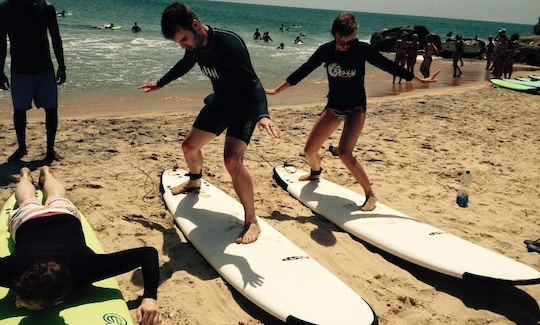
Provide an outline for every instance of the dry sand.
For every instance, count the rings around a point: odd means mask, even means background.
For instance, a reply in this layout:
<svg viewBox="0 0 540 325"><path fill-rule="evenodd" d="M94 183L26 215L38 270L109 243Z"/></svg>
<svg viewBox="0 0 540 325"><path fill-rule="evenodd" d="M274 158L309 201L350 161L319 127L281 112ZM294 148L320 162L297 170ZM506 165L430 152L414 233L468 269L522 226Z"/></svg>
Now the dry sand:
<svg viewBox="0 0 540 325"><path fill-rule="evenodd" d="M484 83L461 89L451 88L432 93L415 92L406 96L370 100L367 124L355 152L370 177L379 200L405 213L478 244L540 269L540 255L526 251L522 240L540 238L540 97L493 88ZM165 319L164 324L275 324L276 320L248 301L226 284L174 226L171 215L167 212L159 194L160 173L176 164L186 167L179 144L190 129L196 112L97 119L62 119L58 139L58 149L66 158L53 164L52 170L66 185L69 197L86 214L107 252L144 245L155 246L160 252L161 277L159 300ZM282 140L276 141L256 131L246 156L246 164L254 177L257 213L352 288L375 309L381 324L535 324L540 320L540 286L504 286L472 284L417 267L387 254L349 235L303 206L274 184L271 167L291 158L298 159L308 134L322 105L280 106L272 110L273 118L282 130ZM34 170L40 165L45 141L43 122L35 121L28 125L29 154L23 163L1 163L0 168L0 200L4 201L13 193L19 167L26 164ZM205 147L205 178L235 197L231 182L222 162L223 136ZM337 145L338 132L325 144L323 164L327 178L361 192L341 162L326 151L328 145ZM459 173L471 169L474 178L469 208L458 208L455 201ZM117 277L127 300L133 300L142 292L140 271ZM0 161L5 161L17 145L10 121L1 121Z"/></svg>

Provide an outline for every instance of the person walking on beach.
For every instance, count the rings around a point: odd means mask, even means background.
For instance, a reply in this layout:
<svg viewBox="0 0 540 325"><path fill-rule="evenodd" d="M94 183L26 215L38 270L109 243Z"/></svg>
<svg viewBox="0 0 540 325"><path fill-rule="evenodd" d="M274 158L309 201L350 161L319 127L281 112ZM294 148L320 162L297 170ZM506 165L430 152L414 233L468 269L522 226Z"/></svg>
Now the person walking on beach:
<svg viewBox="0 0 540 325"><path fill-rule="evenodd" d="M489 36L488 38L488 42L486 46L486 70L490 70L493 69L493 57L495 48L495 44L493 41L493 37Z"/></svg>
<svg viewBox="0 0 540 325"><path fill-rule="evenodd" d="M423 57L423 61L420 67L420 71L422 74L424 78L425 78L429 77L430 73L430 69L432 61L432 56L434 55L438 55L438 49L434 43L433 42L433 37L432 35L428 35Z"/></svg>
<svg viewBox="0 0 540 325"><path fill-rule="evenodd" d="M157 303L157 290L159 282L159 272L158 253L154 247L144 247L126 250L108 254L97 254L86 245L79 211L66 197L65 188L52 174L48 166L43 166L38 181L42 185L46 201L44 205L38 200L30 171L27 167L20 170L20 180L16 187L15 192L18 208L12 211L8 226L11 237L15 243L13 253L9 256L0 258L0 286L13 289L15 296L15 306L33 311L39 310L62 304L69 295L95 282L141 267L144 281L144 290L142 302L136 313L139 324L156 325L161 323L161 317Z"/></svg>
<svg viewBox="0 0 540 325"><path fill-rule="evenodd" d="M410 41L408 43L407 41L406 63L406 69L410 72L414 73L414 69L417 59L418 51L420 47L420 43L418 41L418 36L417 34L413 34Z"/></svg>
<svg viewBox="0 0 540 325"><path fill-rule="evenodd" d="M161 23L164 37L172 40L186 50L184 57L167 73L159 81L147 83L139 88L147 92L159 89L188 72L197 63L202 71L212 82L214 93L205 99L205 105L196 119L192 129L181 145L189 168L189 181L179 185L172 189L173 194L177 194L200 190L201 184L203 158L201 149L210 141L227 129L224 152L224 159L227 170L231 176L234 188L245 210L245 221L244 228L236 240L237 243L247 244L256 240L260 231L255 215L253 185L251 177L243 162L245 153L256 125L277 139L279 135L277 128L269 117L265 92L253 68L247 48L243 40L235 33L219 29L203 24L192 9L186 5L176 2L167 7L163 13Z"/></svg>
<svg viewBox="0 0 540 325"><path fill-rule="evenodd" d="M396 41L395 48L395 58L394 62L398 65L402 67L405 67L407 58L407 32L405 31L404 30L400 38ZM393 84L395 84L396 76L395 74L393 77ZM399 81L400 84L402 80L400 76Z"/></svg>
<svg viewBox="0 0 540 325"><path fill-rule="evenodd" d="M289 76L286 81L274 89L270 89L265 92L270 95L275 95L298 83L323 63L326 69L329 87L328 98L328 103L311 131L304 149L306 159L311 169L311 173L300 178L305 181L318 179L321 174L321 158L318 152L323 144L344 120L344 125L339 144L339 156L341 160L364 190L366 200L360 209L364 211L370 211L375 208L377 199L371 187L367 174L352 154L364 125L366 117L366 95L364 85L365 67L366 61L391 74L399 76L409 81L414 79L424 83L436 81L435 77L439 72L429 78L419 79L412 73L386 58L367 43L361 42L357 39L358 24L353 14L349 13L342 13L335 18L331 30L334 40L320 46L307 62Z"/></svg>
<svg viewBox="0 0 540 325"><path fill-rule="evenodd" d="M454 78L462 76L462 72L458 64L461 59L461 66L463 66L462 57L464 43L463 43L461 35L456 35L455 48L455 50L453 56L453 76Z"/></svg>
<svg viewBox="0 0 540 325"><path fill-rule="evenodd" d="M45 108L45 119L47 138L47 148L44 160L47 164L62 158L54 149L58 120L58 94L57 85L63 84L66 79L66 69L61 38L57 21L56 8L42 0L8 0L0 4L0 89L8 90L10 86L14 110L13 120L18 142L18 149L10 156L9 160L19 160L27 154L26 138L27 110L32 108L32 100L36 107ZM7 38L9 36L11 60L11 86L4 72L4 68L7 52ZM47 31L50 35L58 67L55 75L50 53Z"/></svg>

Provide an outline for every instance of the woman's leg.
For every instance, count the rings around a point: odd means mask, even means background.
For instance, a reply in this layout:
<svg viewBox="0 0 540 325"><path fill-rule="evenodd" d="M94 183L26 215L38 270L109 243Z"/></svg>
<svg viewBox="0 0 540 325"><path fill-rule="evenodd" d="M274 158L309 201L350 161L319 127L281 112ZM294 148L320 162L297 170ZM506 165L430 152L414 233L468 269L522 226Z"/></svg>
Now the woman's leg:
<svg viewBox="0 0 540 325"><path fill-rule="evenodd" d="M30 199L36 199L36 190L33 184L33 182L30 169L25 167L20 169L20 179L17 185L15 190L15 194L16 200L19 206L20 206L26 201Z"/></svg>
<svg viewBox="0 0 540 325"><path fill-rule="evenodd" d="M347 117L345 121L343 132L340 139L340 158L344 164L351 172L353 176L362 187L365 193L366 199L360 210L366 211L370 211L375 208L376 198L371 186L367 175L362 167L354 157L352 153L364 126L366 117L366 109L359 109L350 113Z"/></svg>
<svg viewBox="0 0 540 325"><path fill-rule="evenodd" d="M64 186L53 176L48 166L43 166L40 173L39 180L43 187L44 193L47 199L47 201L51 201L60 198L66 198L66 194Z"/></svg>
<svg viewBox="0 0 540 325"><path fill-rule="evenodd" d="M339 117L329 109L325 109L314 126L311 131L304 149L306 159L311 169L315 171L321 170L321 158L319 154L319 150L323 144L337 128L341 122ZM300 176L300 180L310 180L315 178L310 175Z"/></svg>

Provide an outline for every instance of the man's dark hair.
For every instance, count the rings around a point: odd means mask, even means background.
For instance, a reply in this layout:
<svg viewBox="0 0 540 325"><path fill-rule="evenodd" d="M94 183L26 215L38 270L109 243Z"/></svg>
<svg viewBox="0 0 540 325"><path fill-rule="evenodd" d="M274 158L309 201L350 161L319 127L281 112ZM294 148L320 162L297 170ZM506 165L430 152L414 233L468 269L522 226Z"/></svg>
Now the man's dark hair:
<svg viewBox="0 0 540 325"><path fill-rule="evenodd" d="M184 4L178 2L174 2L165 9L162 15L161 24L163 36L167 39L173 39L175 34L181 29L193 31L192 23L194 19L198 19L196 13L188 6Z"/></svg>
<svg viewBox="0 0 540 325"><path fill-rule="evenodd" d="M335 18L333 23L331 32L334 37L337 34L344 36L348 36L357 32L358 26L357 20L352 13L347 12L339 15Z"/></svg>
<svg viewBox="0 0 540 325"><path fill-rule="evenodd" d="M14 282L13 290L20 299L27 301L38 302L42 307L47 308L62 300L68 294L73 290L73 279L68 269L55 261L50 260L48 261L40 261L35 263L18 278Z"/></svg>

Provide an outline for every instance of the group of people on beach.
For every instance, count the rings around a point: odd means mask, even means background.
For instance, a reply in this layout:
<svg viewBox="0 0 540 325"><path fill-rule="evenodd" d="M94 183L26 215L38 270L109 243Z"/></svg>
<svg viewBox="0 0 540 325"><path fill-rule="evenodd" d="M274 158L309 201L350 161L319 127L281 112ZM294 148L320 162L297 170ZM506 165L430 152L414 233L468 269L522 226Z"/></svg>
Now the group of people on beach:
<svg viewBox="0 0 540 325"><path fill-rule="evenodd" d="M490 36L488 39L488 43L486 46L486 58L487 62L486 66L486 70L490 70L494 78L500 79L503 78L511 78L513 71L513 67L517 50L519 47L519 34L514 34L509 38L507 37L505 29L499 29L498 34L494 39Z"/></svg>
<svg viewBox="0 0 540 325"><path fill-rule="evenodd" d="M408 71L414 74L414 68L416 64L418 55L421 50L423 50L423 61L420 68L420 71L424 78L429 77L433 55L438 55L439 51L433 41L433 37L429 34L426 38L426 44L423 49L419 41L418 34L414 33L408 33L407 31L403 31L402 35L396 40L395 49L395 57L394 62ZM395 84L397 75L393 75L393 83ZM402 79L400 76L398 83L401 83Z"/></svg>
<svg viewBox="0 0 540 325"><path fill-rule="evenodd" d="M407 69L387 59L369 44L358 40L358 22L352 13L342 13L335 18L331 27L332 40L320 46L308 60L274 89L264 89L252 65L246 44L236 33L204 24L189 6L175 1L165 9L161 18L162 35L185 49L184 56L163 77L138 87L146 92L156 91L189 72L196 64L212 83L213 93L204 99L204 104L181 146L189 172L189 180L171 189L174 195L200 192L203 173L203 147L226 130L223 160L245 213L244 226L235 241L239 244L249 244L257 240L260 230L255 213L253 183L249 171L244 165L244 157L256 126L274 138L280 138L280 132L269 114L266 95L276 95L297 84L320 66L325 65L328 81L328 101L309 134L304 151L311 172L301 177L301 181L317 181L323 172L319 150L342 123L343 129L339 142L339 157L365 192L365 202L358 207L363 211L373 211L377 205L377 198L366 173L353 154L367 117L367 105L364 81L366 62L403 79L426 83L434 82L436 74L420 78L414 75L413 69ZM82 216L66 197L64 188L52 175L48 167L43 167L38 180L47 198L44 204L37 200L30 170L23 168L15 193L18 205L10 217L10 232L15 244L15 251L11 256L0 259L0 285L15 289L17 307L40 309L59 304L81 286L137 268L142 266L145 288L142 303L137 312L138 321L144 324L160 324L161 318L156 301L159 272L157 252L154 248L140 248L109 254L95 254L85 244L80 222ZM58 101L57 86L66 80L63 51L54 8L43 0L8 0L0 6L0 60L2 64L0 87L6 90L11 86L14 109L14 120L19 146L9 160L21 159L27 154L25 140L26 112L33 104L46 109L47 131L47 163L60 158L54 150L54 141L58 120L57 111ZM11 84L3 71L7 50L6 37L10 38L12 63ZM58 67L55 75L50 54L47 33L51 36Z"/></svg>

